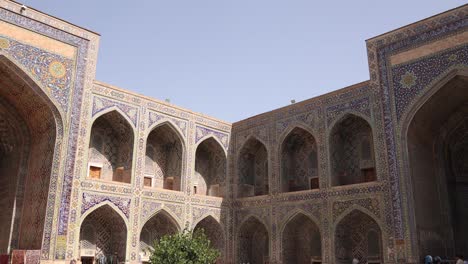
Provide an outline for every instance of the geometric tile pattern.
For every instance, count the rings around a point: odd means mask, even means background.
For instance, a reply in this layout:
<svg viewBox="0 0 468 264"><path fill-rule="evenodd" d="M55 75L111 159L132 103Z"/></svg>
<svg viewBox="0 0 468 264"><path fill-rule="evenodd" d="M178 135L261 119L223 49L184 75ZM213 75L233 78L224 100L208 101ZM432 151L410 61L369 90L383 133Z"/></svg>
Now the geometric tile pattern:
<svg viewBox="0 0 468 264"><path fill-rule="evenodd" d="M113 204L122 211L122 212L128 219L130 216L130 200L129 198L117 197L107 196L87 193L83 193L82 196L83 201L82 204L81 213L82 215L86 213L89 209L106 201L107 201Z"/></svg>
<svg viewBox="0 0 468 264"><path fill-rule="evenodd" d="M378 245L379 258L387 263L411 263L417 260L416 230L407 217L409 196L406 190L406 179L400 174L406 170L399 140L407 112L425 93L427 88L445 76L452 69L467 69L467 44L427 55L403 64L391 65L391 56L465 31L468 25L468 7L465 6L391 32L367 41L370 80L356 85L231 124L93 81L99 36L91 32L32 10L20 15L18 3L0 0L0 19L7 22L76 47L76 57L68 61L62 60L53 54L5 37L0 37L0 53L9 53L8 57L38 84L46 97L59 106L54 113L64 121L57 121L57 135L45 212L41 259L51 261L58 259L68 261L79 256L79 241L83 214L93 215L96 205L103 203L111 204L96 225L104 225L106 217L115 213L114 206L126 217L121 219L126 232L119 247L119 258L134 263L138 262L140 233L145 222L161 209L168 213L181 228L195 225L209 214L220 225L224 239L224 256L229 264L244 261L267 261L281 263L282 229L293 215L300 213L311 218L321 232L321 258L323 263L336 263L336 256L348 261L350 255L364 258L376 249L369 244ZM102 181L88 181L85 177L93 116L112 108L118 109L132 124L130 129L135 137L131 158L131 183L119 183ZM333 124L348 114L355 114L365 119L372 131L377 181L344 186L331 186L330 139ZM181 159L181 191L143 189L146 142L150 128L166 120L170 121L182 133L181 144L185 147ZM281 146L287 136L296 126L313 134L320 189L281 193ZM234 196L234 179L238 179L237 156L244 142L252 137L258 137L267 151L268 196L238 198ZM192 185L197 181L195 168L197 145L210 136L220 142L212 167L223 190L225 198L204 196L192 193ZM107 233L98 231L103 247L109 241ZM347 151L344 161L353 160L355 149ZM360 208L358 214L352 208ZM368 243L373 239L379 243Z"/></svg>

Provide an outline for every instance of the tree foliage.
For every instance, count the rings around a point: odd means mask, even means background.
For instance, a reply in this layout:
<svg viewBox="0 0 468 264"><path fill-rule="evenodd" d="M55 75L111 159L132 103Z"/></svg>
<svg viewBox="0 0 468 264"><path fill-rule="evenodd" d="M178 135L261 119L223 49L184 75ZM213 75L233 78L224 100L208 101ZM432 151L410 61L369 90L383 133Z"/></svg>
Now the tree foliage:
<svg viewBox="0 0 468 264"><path fill-rule="evenodd" d="M197 229L196 231L186 230L176 234L163 236L162 238L154 242L154 249L151 253L150 258L150 264L214 264L221 253L217 249L213 248L210 241L205 234L203 229Z"/></svg>

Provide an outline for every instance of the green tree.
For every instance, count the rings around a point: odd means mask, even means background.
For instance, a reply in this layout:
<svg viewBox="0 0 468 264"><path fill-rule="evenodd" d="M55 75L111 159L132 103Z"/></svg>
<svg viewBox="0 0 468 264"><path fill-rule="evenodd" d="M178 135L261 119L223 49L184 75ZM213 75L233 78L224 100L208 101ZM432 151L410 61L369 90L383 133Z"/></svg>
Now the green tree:
<svg viewBox="0 0 468 264"><path fill-rule="evenodd" d="M203 229L198 229L195 231L187 230L187 229L182 232L176 234L163 236L163 237L155 242L154 249L151 253L150 258L150 264L211 264L215 263L220 254L219 250L213 248L210 241L205 234Z"/></svg>

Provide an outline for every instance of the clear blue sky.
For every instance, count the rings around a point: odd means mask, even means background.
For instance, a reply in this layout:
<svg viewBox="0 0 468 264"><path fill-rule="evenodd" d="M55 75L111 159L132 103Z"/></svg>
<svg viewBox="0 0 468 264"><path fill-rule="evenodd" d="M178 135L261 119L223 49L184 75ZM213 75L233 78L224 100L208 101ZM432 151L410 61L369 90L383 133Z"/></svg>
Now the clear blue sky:
<svg viewBox="0 0 468 264"><path fill-rule="evenodd" d="M373 0L359 1L265 0L155 0L151 1L45 0L26 0L24 4L100 33L101 39L96 79L123 88L163 100L168 97L173 104L232 122L287 105L291 99L303 100L369 79L365 45L365 40L372 37L461 5L467 1L455 0Z"/></svg>

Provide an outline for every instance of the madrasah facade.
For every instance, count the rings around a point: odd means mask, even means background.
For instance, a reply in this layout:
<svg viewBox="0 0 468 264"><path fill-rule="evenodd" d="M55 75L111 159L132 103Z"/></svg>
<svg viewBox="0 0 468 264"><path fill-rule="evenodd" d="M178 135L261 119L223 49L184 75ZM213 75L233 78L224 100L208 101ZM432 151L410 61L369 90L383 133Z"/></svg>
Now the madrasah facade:
<svg viewBox="0 0 468 264"><path fill-rule="evenodd" d="M94 80L100 35L13 1L0 0L0 210L0 254L9 254L15 263L68 263L74 259L88 264L102 257L128 263L146 262L153 240L165 234L191 229L203 228L215 247L222 252L219 263L351 263L353 257L371 263L419 263L425 254L453 257L457 253L468 255L468 108L468 5L462 6L370 39L366 41L370 79L339 90L236 122L230 123Z"/></svg>

